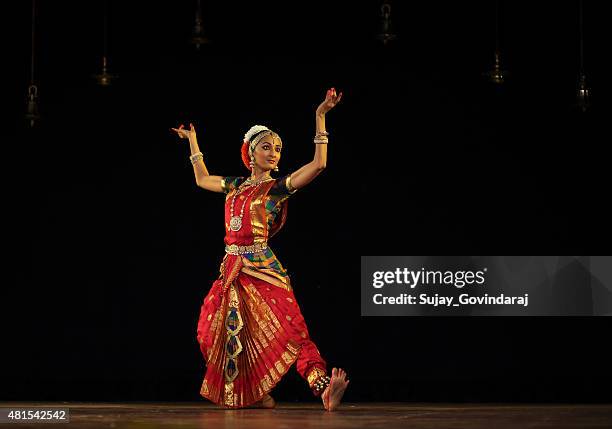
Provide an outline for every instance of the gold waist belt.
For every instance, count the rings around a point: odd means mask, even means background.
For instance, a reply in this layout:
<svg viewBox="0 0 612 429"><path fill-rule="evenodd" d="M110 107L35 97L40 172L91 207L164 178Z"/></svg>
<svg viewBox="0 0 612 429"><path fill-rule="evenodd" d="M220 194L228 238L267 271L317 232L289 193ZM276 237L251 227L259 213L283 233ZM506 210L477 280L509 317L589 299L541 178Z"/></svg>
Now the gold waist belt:
<svg viewBox="0 0 612 429"><path fill-rule="evenodd" d="M251 245L238 245L234 244L230 245L226 245L225 248L226 253L233 254L231 255L236 255L259 252L267 248L267 243L258 243Z"/></svg>

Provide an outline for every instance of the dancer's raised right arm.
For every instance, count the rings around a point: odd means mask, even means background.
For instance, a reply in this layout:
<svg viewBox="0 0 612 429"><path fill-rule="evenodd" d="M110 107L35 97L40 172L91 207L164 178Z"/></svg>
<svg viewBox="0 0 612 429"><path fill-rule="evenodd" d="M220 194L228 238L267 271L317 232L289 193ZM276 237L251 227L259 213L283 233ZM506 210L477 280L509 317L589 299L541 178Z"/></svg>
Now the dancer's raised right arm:
<svg viewBox="0 0 612 429"><path fill-rule="evenodd" d="M222 185L223 176L214 175L210 175L203 160L203 157L199 157L199 159L193 163L196 184L200 187L207 190L215 192L224 192ZM179 136L181 138L187 138L189 141L191 154L194 155L201 152L198 145L196 133L193 124L190 124L190 130L186 130L182 124L179 128L172 128Z"/></svg>

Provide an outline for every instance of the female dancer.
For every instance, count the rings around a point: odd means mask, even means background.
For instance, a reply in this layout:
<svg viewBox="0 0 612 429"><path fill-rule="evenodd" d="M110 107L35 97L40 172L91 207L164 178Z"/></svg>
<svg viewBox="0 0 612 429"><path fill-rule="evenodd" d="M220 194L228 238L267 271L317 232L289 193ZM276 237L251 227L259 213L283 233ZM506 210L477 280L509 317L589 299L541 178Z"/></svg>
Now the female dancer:
<svg viewBox="0 0 612 429"><path fill-rule="evenodd" d="M342 92L338 96L332 87L316 111L315 158L297 170L279 179L270 177L271 169L277 171L282 149L282 139L266 126L255 125L245 134L242 146L242 160L251 173L250 177L216 176L209 174L198 146L194 127L190 123L190 129L172 128L180 137L189 140L197 186L207 190L226 193L225 206L225 255L220 267L220 273L203 301L197 327L197 339L207 367L200 394L215 403L228 408L258 407L272 408L276 405L269 393L294 363L316 397L320 396L326 411L336 410L349 383L343 370L332 368L331 377L327 375L326 363L311 340L303 317L292 290L289 276L266 242L281 229L286 219L288 197L312 181L326 167L328 135L325 129L325 115L341 100Z"/></svg>

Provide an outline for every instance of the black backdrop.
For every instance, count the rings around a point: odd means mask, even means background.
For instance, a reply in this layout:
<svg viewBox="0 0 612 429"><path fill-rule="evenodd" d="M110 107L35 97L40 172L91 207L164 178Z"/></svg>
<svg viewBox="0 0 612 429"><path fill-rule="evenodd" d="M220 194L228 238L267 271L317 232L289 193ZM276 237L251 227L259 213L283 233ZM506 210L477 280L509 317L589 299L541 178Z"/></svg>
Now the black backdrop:
<svg viewBox="0 0 612 429"><path fill-rule="evenodd" d="M379 3L272 2L237 5L203 2L204 25L214 44L196 53L188 43L196 2L161 2L154 5L140 2L109 2L109 51L111 71L121 74L115 86L97 88L89 76L98 71L102 45L102 3L39 2L36 47L36 79L40 89L42 121L30 131L23 120L30 56L30 6L27 1L4 10L8 31L2 105L7 125L1 131L6 206L4 278L2 290L3 340L0 400L197 400L204 368L194 333L200 304L217 272L223 252L222 196L196 188L185 142L176 140L168 128L193 121L211 174L244 175L238 151L243 134L252 124L263 123L280 133L285 143L279 174L287 174L311 159L315 109L331 85L344 92L343 101L326 119L330 138L328 168L313 183L290 198L288 224L270 243L290 274L311 334L330 366L344 366L352 381L346 400L424 401L609 401L612 372L607 353L610 319L585 317L545 318L363 318L359 306L359 256L416 254L608 254L610 241L609 180L606 174L610 91L604 41L610 39L600 5L585 3L585 58L595 102L591 111L581 115L573 106L578 64L578 3L501 2L500 36L504 62L513 74L503 88L495 89L480 74L490 68L494 46L494 2L393 4L392 17L400 38L386 50L377 41ZM278 400L312 400L309 392L294 370L273 391Z"/></svg>

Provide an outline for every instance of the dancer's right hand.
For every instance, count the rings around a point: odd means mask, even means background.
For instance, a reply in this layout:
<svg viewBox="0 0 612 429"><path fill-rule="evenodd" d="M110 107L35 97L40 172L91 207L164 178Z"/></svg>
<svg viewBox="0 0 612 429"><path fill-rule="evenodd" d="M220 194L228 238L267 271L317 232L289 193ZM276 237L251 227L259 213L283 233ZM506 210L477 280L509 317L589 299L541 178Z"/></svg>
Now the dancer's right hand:
<svg viewBox="0 0 612 429"><path fill-rule="evenodd" d="M176 128L171 128L172 131L176 132L179 137L181 138L185 138L189 139L196 136L196 132L194 127L192 123L190 123L190 128L189 130L185 129L183 124L180 125L178 129Z"/></svg>

